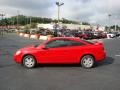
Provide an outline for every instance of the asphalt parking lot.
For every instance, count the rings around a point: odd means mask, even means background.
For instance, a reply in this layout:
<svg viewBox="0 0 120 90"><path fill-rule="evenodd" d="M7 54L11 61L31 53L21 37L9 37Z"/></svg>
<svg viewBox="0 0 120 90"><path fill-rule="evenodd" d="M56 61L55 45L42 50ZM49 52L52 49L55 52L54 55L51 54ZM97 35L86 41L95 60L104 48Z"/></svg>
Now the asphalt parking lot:
<svg viewBox="0 0 120 90"><path fill-rule="evenodd" d="M97 67L90 69L84 69L82 68L78 65L58 65L60 66L54 65L50 65L38 66L37 68L31 69L27 69L23 67L21 67L21 65L16 64L13 59L13 54L16 50L25 46L33 44L37 44L41 42L40 40L28 39L20 37L15 34L8 34L3 37L0 36L0 90L120 90L120 40L119 38L113 39L108 39L102 40L104 43L107 54L107 57L105 61L101 63L98 64Z"/></svg>

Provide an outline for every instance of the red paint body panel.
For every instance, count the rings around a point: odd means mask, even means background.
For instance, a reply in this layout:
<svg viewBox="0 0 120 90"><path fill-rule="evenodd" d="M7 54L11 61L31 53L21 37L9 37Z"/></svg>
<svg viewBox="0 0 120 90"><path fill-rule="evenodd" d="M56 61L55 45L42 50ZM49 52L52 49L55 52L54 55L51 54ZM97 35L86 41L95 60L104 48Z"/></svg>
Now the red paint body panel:
<svg viewBox="0 0 120 90"><path fill-rule="evenodd" d="M40 63L76 63L80 62L80 56L82 53L82 47L81 50L79 50L77 49L81 47L64 47L66 48L63 47L61 48L53 48L46 50L39 51L39 53L37 57L38 57L38 60L40 60Z"/></svg>
<svg viewBox="0 0 120 90"><path fill-rule="evenodd" d="M90 44L81 40L77 38L69 38L64 37L60 38L54 38L45 42L41 44L37 47L32 46L24 48L19 50L21 53L20 52L17 56L15 52L14 59L17 63L22 63L23 56L29 54L34 56L37 61L37 63L41 63L54 64L67 64L80 63L80 59L85 55L89 54L93 56L94 56L96 62L98 62L104 60L106 56L106 54L104 50L103 44L99 43L95 44ZM63 47L55 48L43 49L42 47L46 45L46 43L50 42L51 41L57 40L58 39L66 39L73 40L75 41L84 43L86 45L80 46L73 46Z"/></svg>

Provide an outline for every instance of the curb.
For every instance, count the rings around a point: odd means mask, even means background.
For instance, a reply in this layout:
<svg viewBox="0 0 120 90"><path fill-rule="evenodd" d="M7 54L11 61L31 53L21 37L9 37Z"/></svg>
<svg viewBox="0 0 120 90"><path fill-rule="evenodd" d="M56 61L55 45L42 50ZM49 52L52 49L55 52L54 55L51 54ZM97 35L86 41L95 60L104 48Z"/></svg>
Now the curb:
<svg viewBox="0 0 120 90"><path fill-rule="evenodd" d="M30 38L30 34L24 34L24 37Z"/></svg>
<svg viewBox="0 0 120 90"><path fill-rule="evenodd" d="M31 34L19 33L19 36L22 37L33 39L46 40L48 40L54 37L53 35L47 35L47 36L36 34Z"/></svg>
<svg viewBox="0 0 120 90"><path fill-rule="evenodd" d="M40 35L35 35L37 34L33 35L30 35L30 38L35 39L39 39Z"/></svg>
<svg viewBox="0 0 120 90"><path fill-rule="evenodd" d="M47 40L49 38L46 36L40 35L39 39L42 40Z"/></svg>
<svg viewBox="0 0 120 90"><path fill-rule="evenodd" d="M19 36L23 37L24 35L24 33L19 33Z"/></svg>

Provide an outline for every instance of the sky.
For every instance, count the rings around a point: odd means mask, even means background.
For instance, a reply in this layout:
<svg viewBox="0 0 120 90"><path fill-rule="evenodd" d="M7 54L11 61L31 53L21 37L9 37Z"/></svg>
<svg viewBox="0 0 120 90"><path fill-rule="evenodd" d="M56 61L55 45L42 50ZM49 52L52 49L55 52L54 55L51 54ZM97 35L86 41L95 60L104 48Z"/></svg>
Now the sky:
<svg viewBox="0 0 120 90"><path fill-rule="evenodd" d="M58 11L57 7L56 2L62 2L65 4L60 7L60 17L61 19L64 18L81 22L88 22L92 24L105 25L111 25L115 24L120 25L120 0L0 0L0 13L5 13L5 17L8 17L17 15L18 10L20 14L28 16L32 16L45 17L50 18L57 19L57 13ZM111 14L111 16L110 17L107 15Z"/></svg>

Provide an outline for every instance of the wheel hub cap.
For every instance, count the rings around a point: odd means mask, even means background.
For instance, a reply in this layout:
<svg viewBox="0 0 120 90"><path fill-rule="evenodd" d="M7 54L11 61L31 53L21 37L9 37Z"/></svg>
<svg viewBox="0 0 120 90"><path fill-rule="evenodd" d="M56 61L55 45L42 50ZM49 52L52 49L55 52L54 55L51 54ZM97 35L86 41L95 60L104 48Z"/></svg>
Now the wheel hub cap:
<svg viewBox="0 0 120 90"><path fill-rule="evenodd" d="M91 67L93 65L93 61L92 58L85 58L83 62L84 66L87 67Z"/></svg>
<svg viewBox="0 0 120 90"><path fill-rule="evenodd" d="M32 67L34 64L35 63L33 59L28 57L25 59L25 65L28 67Z"/></svg>

